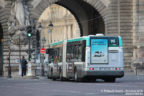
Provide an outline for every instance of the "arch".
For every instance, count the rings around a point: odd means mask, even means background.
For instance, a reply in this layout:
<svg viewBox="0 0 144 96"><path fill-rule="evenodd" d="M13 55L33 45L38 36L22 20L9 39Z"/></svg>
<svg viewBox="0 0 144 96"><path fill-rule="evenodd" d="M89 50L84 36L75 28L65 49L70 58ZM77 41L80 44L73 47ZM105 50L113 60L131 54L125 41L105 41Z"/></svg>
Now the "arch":
<svg viewBox="0 0 144 96"><path fill-rule="evenodd" d="M33 14L33 17L38 17L35 19L38 19L42 13L46 8L52 4L54 4L55 3L60 5L66 8L72 12L76 18L79 24L81 32L81 36L90 34L103 33L104 33L106 25L105 27L105 19L104 21L105 17L105 12L103 12L107 9L106 8L105 4L99 0L43 0L36 5L32 5L35 6L33 10L34 10L35 14ZM97 26L104 26L101 29ZM101 22L99 23L96 22ZM100 29L97 29L98 28ZM99 31L96 31L97 30Z"/></svg>

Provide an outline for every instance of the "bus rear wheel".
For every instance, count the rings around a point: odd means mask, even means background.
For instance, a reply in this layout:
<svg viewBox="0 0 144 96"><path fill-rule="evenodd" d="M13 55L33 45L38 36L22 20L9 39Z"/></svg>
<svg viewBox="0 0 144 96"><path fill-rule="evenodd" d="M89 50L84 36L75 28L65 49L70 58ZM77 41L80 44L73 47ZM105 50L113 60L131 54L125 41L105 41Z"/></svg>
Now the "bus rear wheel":
<svg viewBox="0 0 144 96"><path fill-rule="evenodd" d="M64 79L62 75L62 72L60 72L60 77L59 75L60 81L64 81Z"/></svg>
<svg viewBox="0 0 144 96"><path fill-rule="evenodd" d="M78 81L78 76L77 71L75 71L74 75L74 79L77 83Z"/></svg>
<svg viewBox="0 0 144 96"><path fill-rule="evenodd" d="M106 82L115 82L117 80L114 78L107 78L103 80Z"/></svg>

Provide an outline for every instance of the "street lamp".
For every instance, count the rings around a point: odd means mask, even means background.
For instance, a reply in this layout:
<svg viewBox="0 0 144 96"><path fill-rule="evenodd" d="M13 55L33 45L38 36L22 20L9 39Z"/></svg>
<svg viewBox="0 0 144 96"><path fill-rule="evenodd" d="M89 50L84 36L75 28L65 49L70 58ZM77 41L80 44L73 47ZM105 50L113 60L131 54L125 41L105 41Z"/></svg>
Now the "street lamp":
<svg viewBox="0 0 144 96"><path fill-rule="evenodd" d="M53 25L51 20L49 25L50 26L48 26L51 31L53 29Z"/></svg>
<svg viewBox="0 0 144 96"><path fill-rule="evenodd" d="M50 38L52 44L52 36L53 24L51 20L48 26L49 30L48 28L48 33L52 32L51 33L51 40Z"/></svg>
<svg viewBox="0 0 144 96"><path fill-rule="evenodd" d="M40 22L38 26L39 31L43 30L42 29L42 24Z"/></svg>

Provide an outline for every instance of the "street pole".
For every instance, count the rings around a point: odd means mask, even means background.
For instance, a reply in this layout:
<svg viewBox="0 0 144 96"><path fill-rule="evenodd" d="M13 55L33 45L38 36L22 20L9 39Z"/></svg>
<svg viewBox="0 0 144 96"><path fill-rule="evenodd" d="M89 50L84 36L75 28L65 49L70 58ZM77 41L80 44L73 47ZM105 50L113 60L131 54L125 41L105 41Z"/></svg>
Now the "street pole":
<svg viewBox="0 0 144 96"><path fill-rule="evenodd" d="M10 58L11 51L10 47L10 43L9 45L9 56L8 60L9 60L8 73L8 78L11 78L11 71Z"/></svg>
<svg viewBox="0 0 144 96"><path fill-rule="evenodd" d="M20 60L21 62L21 47L20 38L20 34L19 37L19 54ZM20 64L21 64L22 63L20 63Z"/></svg>
<svg viewBox="0 0 144 96"><path fill-rule="evenodd" d="M28 44L29 42L28 47L28 61L27 68L28 66L27 76L32 76L32 65L30 61L31 61L31 49L30 45L31 41L30 41L32 36L33 28L32 30L33 26L29 26L27 30L28 35L27 33L28 39Z"/></svg>
<svg viewBox="0 0 144 96"><path fill-rule="evenodd" d="M51 35L51 39L50 37L51 40L51 44L52 42L52 33L50 29Z"/></svg>
<svg viewBox="0 0 144 96"><path fill-rule="evenodd" d="M28 40L29 38L29 50L28 54L29 52L29 57L28 61L29 61L27 65L28 69L27 72L27 76L32 76L32 65L30 61L31 61L31 54L30 41L31 37L29 36Z"/></svg>
<svg viewBox="0 0 144 96"><path fill-rule="evenodd" d="M41 35L42 25L43 24L39 23L38 27L40 34L40 41L39 39L40 45L40 49L41 47ZM40 74L42 77L42 63L41 58L42 60L41 55L41 53L39 54L40 58L40 66L39 64L40 68Z"/></svg>
<svg viewBox="0 0 144 96"><path fill-rule="evenodd" d="M42 72L41 70L42 74L41 72L42 76L44 76L44 54L42 54ZM42 39L43 46L42 46L44 49L44 45L46 41L44 36Z"/></svg>
<svg viewBox="0 0 144 96"><path fill-rule="evenodd" d="M21 46L20 35L19 36L19 64L20 62L19 69L19 74L20 76L22 72L21 67Z"/></svg>
<svg viewBox="0 0 144 96"><path fill-rule="evenodd" d="M29 57L28 58L30 59L28 59L30 62L31 54L30 43L30 37L28 37L29 43L29 50L28 48Z"/></svg>
<svg viewBox="0 0 144 96"><path fill-rule="evenodd" d="M44 53L42 56L42 73L41 73L43 77L44 75Z"/></svg>

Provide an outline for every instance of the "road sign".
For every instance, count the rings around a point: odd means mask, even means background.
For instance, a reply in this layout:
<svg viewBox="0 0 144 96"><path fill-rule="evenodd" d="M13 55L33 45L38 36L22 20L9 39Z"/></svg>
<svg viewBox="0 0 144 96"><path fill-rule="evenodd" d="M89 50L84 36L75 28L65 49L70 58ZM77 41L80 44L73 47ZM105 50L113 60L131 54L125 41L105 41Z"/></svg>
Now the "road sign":
<svg viewBox="0 0 144 96"><path fill-rule="evenodd" d="M42 54L46 53L46 49L45 48L41 48L40 51L41 55Z"/></svg>

